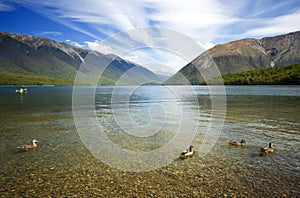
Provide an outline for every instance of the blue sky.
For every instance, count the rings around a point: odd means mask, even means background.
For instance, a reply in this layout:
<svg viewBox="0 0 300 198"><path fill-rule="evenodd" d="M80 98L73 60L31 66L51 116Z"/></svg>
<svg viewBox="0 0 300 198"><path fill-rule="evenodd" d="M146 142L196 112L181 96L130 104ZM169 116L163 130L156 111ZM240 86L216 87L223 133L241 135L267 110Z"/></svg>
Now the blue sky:
<svg viewBox="0 0 300 198"><path fill-rule="evenodd" d="M105 53L115 53L123 57L151 68L151 64L166 65L161 70L173 72L185 65L187 61L171 53L159 52L155 50L136 50L126 54L118 54L115 44L104 42L110 37L120 32L125 32L133 29L146 27L167 28L187 36L199 44L203 49L207 49L217 44L224 43L234 40L245 38L259 38L287 33L300 30L300 4L299 0L176 0L72 0L68 1L54 0L41 1L33 0L0 0L0 31L16 33L21 33L43 37L85 48L96 49Z"/></svg>

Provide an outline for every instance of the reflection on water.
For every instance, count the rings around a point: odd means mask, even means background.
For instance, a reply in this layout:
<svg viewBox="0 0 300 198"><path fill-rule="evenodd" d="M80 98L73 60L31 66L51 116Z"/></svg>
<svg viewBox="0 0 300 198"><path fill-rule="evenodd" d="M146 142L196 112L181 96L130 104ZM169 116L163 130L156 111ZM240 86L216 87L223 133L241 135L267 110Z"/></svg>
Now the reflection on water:
<svg viewBox="0 0 300 198"><path fill-rule="evenodd" d="M202 158L195 156L185 160L176 160L167 166L150 172L138 173L124 172L111 167L93 157L81 142L80 138L76 132L72 112L72 87L30 87L28 93L22 95L14 93L15 87L0 87L0 154L1 166L0 197L65 196L147 196L151 197L174 196L198 197L203 196L275 196L279 197L288 196L299 197L300 177L300 86L227 86L226 90L227 94L227 111L225 123L220 137L210 153ZM111 103L112 87L98 87L95 101L97 117L99 121L112 141L126 148L133 150L151 150L166 144L174 135L178 122L177 112L182 106L191 111L199 109L199 115L191 118L199 120L199 135L194 139L193 144L201 144L205 130L211 118L211 104L209 92L206 87L197 87L196 91L199 107L195 102L189 100L189 94L185 94L186 87L175 87L183 90L180 100L173 95L162 92L162 87L145 87L139 92L130 95L130 113L134 122L139 126L139 130L145 129L144 137L134 137L138 131L134 131L129 135L122 131L115 119ZM17 152L16 146L28 142L34 138L39 139L39 145L37 149L27 152ZM275 153L265 156L259 156L259 148L265 146L272 141L275 145ZM248 145L243 148L229 147L227 142L229 139L236 140L246 139ZM151 130L147 131L151 119L157 119L159 126L150 126ZM123 90L118 91L121 100L127 94L125 86ZM121 112L126 109L119 100L120 108L115 109ZM154 104L153 109L147 108ZM168 123L168 125L159 125L163 123Z"/></svg>

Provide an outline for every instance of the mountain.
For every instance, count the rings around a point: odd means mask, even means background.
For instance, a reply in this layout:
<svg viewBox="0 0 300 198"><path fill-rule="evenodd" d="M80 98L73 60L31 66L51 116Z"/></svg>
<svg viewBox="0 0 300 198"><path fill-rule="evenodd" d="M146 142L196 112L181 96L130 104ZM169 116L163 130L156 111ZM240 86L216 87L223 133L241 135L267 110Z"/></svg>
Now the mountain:
<svg viewBox="0 0 300 198"><path fill-rule="evenodd" d="M205 73L209 73L212 66L203 65L207 60L209 55L210 56L218 68L221 74L228 74L266 68L296 64L300 63L300 31L272 37L267 37L260 39L249 38L218 45L206 51L184 67L164 83L169 84L198 84L204 81L203 76L198 72Z"/></svg>
<svg viewBox="0 0 300 198"><path fill-rule="evenodd" d="M39 84L72 85L78 70L83 64L86 70L80 69L79 73L85 80L80 84L92 84L91 79L100 77L95 75L95 70L103 72L99 80L98 84L103 85L114 85L121 76L121 84L142 84L145 82L162 82L163 79L149 70L141 66L114 55L105 55L98 52L82 49L66 44L43 38L21 34L15 34L0 32L0 84Z"/></svg>

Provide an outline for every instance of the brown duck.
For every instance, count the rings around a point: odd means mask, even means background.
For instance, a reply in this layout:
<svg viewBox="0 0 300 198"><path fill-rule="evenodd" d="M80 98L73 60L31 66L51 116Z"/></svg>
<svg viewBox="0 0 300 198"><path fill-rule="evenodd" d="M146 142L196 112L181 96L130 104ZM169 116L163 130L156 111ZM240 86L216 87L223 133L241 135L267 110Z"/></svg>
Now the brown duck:
<svg viewBox="0 0 300 198"><path fill-rule="evenodd" d="M38 147L37 146L37 142L39 142L35 139L34 138L30 144L25 144L17 147L17 149L28 151L26 150L30 149Z"/></svg>
<svg viewBox="0 0 300 198"><path fill-rule="evenodd" d="M246 141L245 140L241 140L241 142L240 142L229 140L229 145L238 146L242 146L246 145Z"/></svg>
<svg viewBox="0 0 300 198"><path fill-rule="evenodd" d="M266 154L274 152L274 144L273 144L270 142L268 147L262 148L261 147L260 151L261 156L262 154Z"/></svg>

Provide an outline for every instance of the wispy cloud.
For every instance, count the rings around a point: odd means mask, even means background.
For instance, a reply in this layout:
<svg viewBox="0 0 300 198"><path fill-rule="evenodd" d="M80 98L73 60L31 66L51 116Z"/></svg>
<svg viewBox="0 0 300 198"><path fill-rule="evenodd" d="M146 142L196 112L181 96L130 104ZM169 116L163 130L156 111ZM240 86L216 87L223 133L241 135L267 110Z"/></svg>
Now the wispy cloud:
<svg viewBox="0 0 300 198"><path fill-rule="evenodd" d="M46 35L55 36L59 36L63 34L61 32L53 31L44 31L35 35L40 36L48 36Z"/></svg>
<svg viewBox="0 0 300 198"><path fill-rule="evenodd" d="M273 35L286 33L288 32L299 31L300 29L300 25L299 21L300 17L300 9L293 13L269 19L264 20L260 23L261 27L254 28L249 30L244 33L244 35L259 36Z"/></svg>
<svg viewBox="0 0 300 198"><path fill-rule="evenodd" d="M184 2L180 0L166 0L162 1L154 0L142 0L138 1L130 0L125 1L117 0L108 1L104 0L88 0L83 3L79 0L69 1L50 0L44 1L22 0L22 4L49 17L54 18L69 26L86 33L86 30L81 23L88 24L91 31L98 39L103 39L103 35L108 36L119 31L124 31L140 27L153 26L168 28L179 31L193 37L213 40L213 36L212 32L216 31L219 26L232 23L239 19L235 17L229 12L230 9L223 3L216 0L207 1L191 0ZM15 1L20 3L20 0L12 0Z"/></svg>
<svg viewBox="0 0 300 198"><path fill-rule="evenodd" d="M0 1L0 11L10 11L14 9L13 6L6 4L5 3Z"/></svg>
<svg viewBox="0 0 300 198"><path fill-rule="evenodd" d="M79 42L72 41L68 39L66 40L65 41L71 45L72 45L79 48L85 48L85 46L81 44L77 43Z"/></svg>
<svg viewBox="0 0 300 198"><path fill-rule="evenodd" d="M94 41L87 41L85 42L87 45L89 49L100 52L104 54L113 54L115 53L112 48L108 45L100 41L96 40Z"/></svg>
<svg viewBox="0 0 300 198"><path fill-rule="evenodd" d="M39 12L76 30L92 36L96 39L100 40L117 32L124 31L140 27L152 26L169 28L183 33L191 37L204 46L216 42L216 39L223 37L221 30L229 31L232 26L240 25L243 27L247 23L252 20L256 23L236 34L241 36L241 33L252 35L255 31L259 31L257 27L264 26L268 31L272 31L273 27L272 20L278 17L282 17L282 24L286 20L290 23L289 19L293 17L298 17L298 15L292 15L288 18L283 17L291 13L282 13L282 7L286 11L289 5L293 4L297 5L297 0L277 1L254 1L249 0L241 1L217 0L206 1L192 0L183 1L181 0L142 0L138 1L130 0L125 1L117 0L105 1L107 0L88 0L83 3L79 0L67 1L50 0L46 1L21 0L11 0L18 2ZM294 29L290 27L298 27L294 24L289 26L288 30ZM266 14L270 15L273 18L265 17ZM298 18L293 18L295 24ZM88 24L84 26L81 24ZM258 17L263 16L263 18Z"/></svg>

